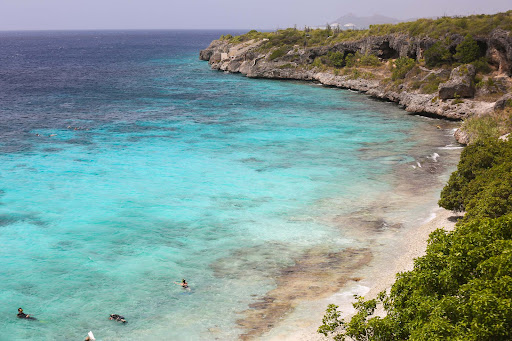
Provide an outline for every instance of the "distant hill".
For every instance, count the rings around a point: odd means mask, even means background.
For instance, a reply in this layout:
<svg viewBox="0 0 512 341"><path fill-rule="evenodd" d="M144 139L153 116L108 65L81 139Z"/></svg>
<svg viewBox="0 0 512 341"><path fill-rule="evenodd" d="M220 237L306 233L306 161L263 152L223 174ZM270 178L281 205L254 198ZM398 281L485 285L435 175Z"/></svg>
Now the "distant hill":
<svg viewBox="0 0 512 341"><path fill-rule="evenodd" d="M376 15L365 17L360 17L350 13L349 14L342 16L330 23L332 25L337 24L343 29L344 27L356 29L367 29L370 25L379 24L396 24L403 21L398 19L384 16L380 15ZM350 25L351 23L355 27L348 27L344 25Z"/></svg>

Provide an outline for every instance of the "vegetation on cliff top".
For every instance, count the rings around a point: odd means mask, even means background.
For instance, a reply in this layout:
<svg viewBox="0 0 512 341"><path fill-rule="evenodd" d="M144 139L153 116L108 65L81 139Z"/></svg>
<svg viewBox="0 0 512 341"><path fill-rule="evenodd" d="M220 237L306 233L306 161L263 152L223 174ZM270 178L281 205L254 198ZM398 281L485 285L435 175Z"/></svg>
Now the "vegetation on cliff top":
<svg viewBox="0 0 512 341"><path fill-rule="evenodd" d="M276 66L280 69L293 68L316 69L324 72L329 71L336 75L343 75L353 79L360 78L380 80L390 90L401 92L404 89L416 90L421 93L431 94L436 92L440 83L447 81L449 75L445 72L428 73L426 69L421 67L449 69L464 64L473 64L478 74L474 82L478 91L478 99L485 101L494 101L507 92L509 85L501 81L496 83L490 73L498 68L494 60L492 65L486 56L485 45L475 39L497 28L512 30L512 11L491 15L477 15L466 17L445 17L437 19L422 19L412 22L393 25L376 25L367 30L355 30L343 31L328 27L324 29L306 29L302 31L293 28L271 32L258 32L254 30L236 37L229 35L220 38L234 44L255 40L265 40L258 46L257 51L267 54L267 60L284 64ZM340 50L333 45L342 41L355 40L372 35L377 36L391 33L401 33L416 36L438 37L437 40L430 40L430 44L417 59L406 57L395 59L397 55L379 56L371 54L362 54L359 47L344 47ZM316 47L321 46L309 54L305 52ZM451 104L463 103L462 98ZM453 37L453 33L459 34L458 38ZM454 43L453 39L457 39L458 44Z"/></svg>
<svg viewBox="0 0 512 341"><path fill-rule="evenodd" d="M415 260L413 270L399 274L389 293L381 293L376 299L364 301L360 296L354 306L358 313L349 321L340 320L340 313L335 305L329 305L321 327L318 332L338 340L352 339L361 340L512 340L512 245L512 146L512 141L502 141L497 138L499 130L477 136L474 143L464 149L458 167L441 193L440 206L453 210L466 210L465 217L458 222L454 231L435 230L430 236L426 255ZM386 313L385 317L372 316L378 304L382 304ZM511 120L512 108L506 108L501 114Z"/></svg>
<svg viewBox="0 0 512 341"><path fill-rule="evenodd" d="M512 32L512 10L506 12L490 15L475 15L464 17L443 17L436 19L421 19L411 22L407 22L395 24L371 25L369 29L361 30L312 29L307 28L303 31L291 28L287 29L279 30L275 32L258 32L253 30L245 34L233 37L232 35L222 36L221 39L227 40L233 43L238 43L254 39L269 39L265 44L266 48L288 45L299 45L316 46L331 45L340 42L357 40L371 36L379 36L391 34L405 34L415 37L422 37L441 38L448 35L454 34L478 36L489 34L493 30L498 28Z"/></svg>

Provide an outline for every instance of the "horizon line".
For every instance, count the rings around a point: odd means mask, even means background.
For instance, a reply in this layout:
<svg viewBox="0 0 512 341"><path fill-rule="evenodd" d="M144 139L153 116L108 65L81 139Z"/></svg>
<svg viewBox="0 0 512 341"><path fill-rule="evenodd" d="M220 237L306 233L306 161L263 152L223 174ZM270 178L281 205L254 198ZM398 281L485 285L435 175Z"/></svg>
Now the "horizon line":
<svg viewBox="0 0 512 341"><path fill-rule="evenodd" d="M266 31L270 30L283 29L281 28L276 28L272 29L268 28L86 28L78 28L80 29L72 28L67 29L0 29L0 32L54 32L77 31L209 31L232 30L251 30Z"/></svg>

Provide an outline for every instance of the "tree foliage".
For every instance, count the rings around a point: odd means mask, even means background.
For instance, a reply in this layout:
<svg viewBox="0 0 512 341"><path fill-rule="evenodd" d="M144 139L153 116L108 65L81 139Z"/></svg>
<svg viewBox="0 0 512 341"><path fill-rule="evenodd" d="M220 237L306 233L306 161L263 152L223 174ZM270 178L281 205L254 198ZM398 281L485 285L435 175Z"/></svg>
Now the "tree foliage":
<svg viewBox="0 0 512 341"><path fill-rule="evenodd" d="M424 51L424 56L425 62L427 66L432 67L440 66L444 64L449 64L452 60L452 55L449 49L446 41L439 41L434 43L431 47Z"/></svg>
<svg viewBox="0 0 512 341"><path fill-rule="evenodd" d="M456 53L454 56L455 59L464 64L472 63L481 57L480 49L477 43L472 36L468 34L461 43L456 46Z"/></svg>
<svg viewBox="0 0 512 341"><path fill-rule="evenodd" d="M512 31L512 10L506 12L489 15L474 15L466 17L452 17L446 16L436 19L420 19L415 21L393 24L371 25L369 29L361 30L340 30L312 29L306 26L303 31L292 28L281 30L274 32L257 32L253 30L245 34L227 39L234 43L242 42L254 39L269 39L266 45L268 49L283 44L292 45L296 44L303 45L305 41L307 46L331 45L341 42L356 40L371 36L379 36L397 34L407 34L414 37L428 37L436 39L440 39L445 36L455 34L465 36L469 34L474 37L488 34L493 30L499 28L508 31Z"/></svg>
<svg viewBox="0 0 512 341"><path fill-rule="evenodd" d="M485 139L468 146L463 152L457 169L452 175L441 196L440 205L452 209L466 209L465 218L458 222L454 231L435 230L430 236L426 255L415 260L413 270L399 274L388 295L382 292L376 300L364 301L361 297L354 305L358 313L347 322L339 318L340 313L331 314L326 321L337 327L328 334L339 340L351 339L356 340L474 340L503 341L512 339L512 154L512 142ZM377 303L381 303L387 314L383 318L372 316Z"/></svg>
<svg viewBox="0 0 512 341"><path fill-rule="evenodd" d="M416 61L413 59L405 57L401 57L401 58L396 59L393 64L394 66L392 69L392 80L403 79L408 72L416 65Z"/></svg>
<svg viewBox="0 0 512 341"><path fill-rule="evenodd" d="M448 183L443 190L439 202L440 206L450 210L459 211L467 211L466 215L470 218L476 216L495 217L490 212L483 207L492 201L496 203L501 202L505 206L510 204L504 192L498 192L499 182L508 178L511 174L512 162L512 141L508 142L499 141L496 139L490 138L486 140L480 140L466 147L462 153L460 161L457 169L450 177ZM495 208L503 211L503 207L499 208ZM485 212L490 213L485 216Z"/></svg>

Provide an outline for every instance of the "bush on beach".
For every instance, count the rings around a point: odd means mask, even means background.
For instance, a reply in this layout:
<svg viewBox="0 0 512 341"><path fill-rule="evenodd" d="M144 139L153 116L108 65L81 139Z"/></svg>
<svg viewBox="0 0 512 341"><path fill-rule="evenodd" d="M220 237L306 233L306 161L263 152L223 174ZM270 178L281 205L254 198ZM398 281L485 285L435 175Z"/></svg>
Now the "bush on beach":
<svg viewBox="0 0 512 341"><path fill-rule="evenodd" d="M364 301L360 296L354 306L357 312L348 322L341 319L336 305L330 305L318 332L338 340L350 339L356 340L512 340L512 219L512 141L500 141L495 136L483 136L464 150L456 170L441 193L440 206L453 210L466 210L464 218L457 223L454 231L448 232L438 229L430 235L426 255L415 260L413 270L398 274L389 294L382 292L377 299ZM382 304L386 313L385 317L372 316L378 303Z"/></svg>

